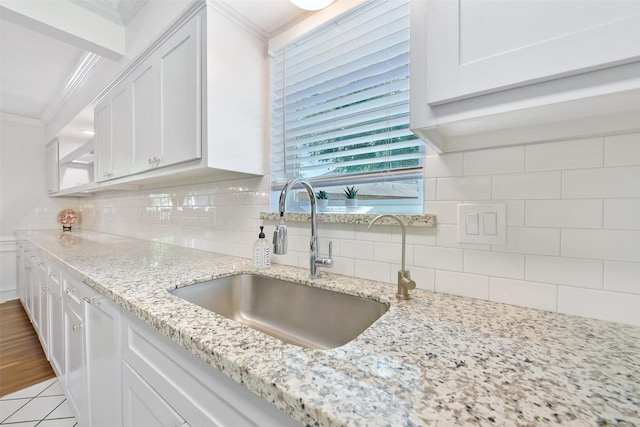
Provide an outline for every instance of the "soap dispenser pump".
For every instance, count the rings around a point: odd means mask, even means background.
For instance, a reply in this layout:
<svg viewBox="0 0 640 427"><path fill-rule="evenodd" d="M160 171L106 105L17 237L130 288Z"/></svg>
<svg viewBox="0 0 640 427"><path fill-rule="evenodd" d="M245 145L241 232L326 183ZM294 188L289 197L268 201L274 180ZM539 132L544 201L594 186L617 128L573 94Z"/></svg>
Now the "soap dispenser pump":
<svg viewBox="0 0 640 427"><path fill-rule="evenodd" d="M258 240L254 244L253 249L254 267L259 268L265 268L271 266L271 247L265 238L265 235L263 231L264 226L260 226L260 231Z"/></svg>

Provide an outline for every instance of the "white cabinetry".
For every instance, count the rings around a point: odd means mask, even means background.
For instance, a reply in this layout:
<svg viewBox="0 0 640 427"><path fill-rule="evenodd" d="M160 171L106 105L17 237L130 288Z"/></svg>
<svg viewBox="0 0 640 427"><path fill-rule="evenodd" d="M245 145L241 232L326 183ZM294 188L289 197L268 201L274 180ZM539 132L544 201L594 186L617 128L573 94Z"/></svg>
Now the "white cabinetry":
<svg viewBox="0 0 640 427"><path fill-rule="evenodd" d="M208 2L196 4L141 55L96 99L95 122L97 150L96 175L99 189L107 189L120 184L161 185L179 179L188 182L263 174L266 166L264 151L265 138L266 76L266 44L249 30ZM128 162L128 169L115 167L116 159ZM122 98L119 106L114 105L118 96ZM116 138L116 132L123 134Z"/></svg>
<svg viewBox="0 0 640 427"><path fill-rule="evenodd" d="M64 316L62 294L62 287L60 281L60 270L57 263L49 262L47 277L48 298L47 302L49 315L49 328L50 332L49 339L49 360L55 373L59 377L64 377L65 359L65 355Z"/></svg>
<svg viewBox="0 0 640 427"><path fill-rule="evenodd" d="M77 419L79 425L88 425L87 373L86 362L86 353L84 327L83 298L83 287L78 280L63 274L63 301L64 357L65 361L64 376L64 383L67 393L68 401Z"/></svg>
<svg viewBox="0 0 640 427"><path fill-rule="evenodd" d="M90 426L95 427L108 427L121 425L121 406L120 393L121 389L120 362L120 307L92 289L87 288L84 299L85 333Z"/></svg>
<svg viewBox="0 0 640 427"><path fill-rule="evenodd" d="M59 153L58 138L56 137L49 143L47 145L45 149L46 172L47 186L47 193L50 194L57 193L59 189Z"/></svg>
<svg viewBox="0 0 640 427"><path fill-rule="evenodd" d="M122 372L123 386L123 403L124 411L123 426L128 427L149 426L170 427L185 426L187 425L182 417L137 373L125 362L123 362Z"/></svg>
<svg viewBox="0 0 640 427"><path fill-rule="evenodd" d="M125 81L114 89L110 97L106 99L96 107L95 118L96 144L97 148L95 170L96 181L103 181L127 175L131 172L133 159L132 136L132 121L131 90Z"/></svg>
<svg viewBox="0 0 640 427"><path fill-rule="evenodd" d="M18 290L24 305L28 307L28 285L36 270L42 270L47 293L40 304L48 307L40 310L47 317L49 350L48 355L79 425L92 427L131 426L254 426L277 427L300 425L283 412L210 366L153 328L124 311L115 303L80 281L57 262L28 243L19 242L19 264L22 271L19 276ZM33 320L37 309L30 308L30 317L39 335L43 333L44 320L37 323Z"/></svg>
<svg viewBox="0 0 640 427"><path fill-rule="evenodd" d="M124 406L124 419L135 419L145 414L136 402L148 401L159 407L170 406L179 418L175 419L176 423L183 419L191 426L226 426L233 427L248 426L279 427L300 425L291 418L210 366L201 361L169 339L137 319L127 315L124 322L123 345L123 362L125 373L125 382L129 383ZM138 384L142 379L145 384Z"/></svg>
<svg viewBox="0 0 640 427"><path fill-rule="evenodd" d="M635 130L640 119L640 25L640 2L598 0L587 2L560 0L551 2L537 1L455 0L423 1L412 1L411 90L411 129L441 151L452 151L484 147L595 135Z"/></svg>

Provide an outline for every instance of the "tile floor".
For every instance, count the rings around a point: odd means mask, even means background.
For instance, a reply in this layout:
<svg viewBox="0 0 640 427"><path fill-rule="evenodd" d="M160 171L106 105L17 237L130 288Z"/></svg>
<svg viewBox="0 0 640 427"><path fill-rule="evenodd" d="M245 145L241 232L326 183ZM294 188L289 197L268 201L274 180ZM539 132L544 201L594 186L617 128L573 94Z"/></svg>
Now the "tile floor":
<svg viewBox="0 0 640 427"><path fill-rule="evenodd" d="M77 425L75 418L67 402L63 391L56 378L54 378L10 394L0 399L0 426L27 427L73 427Z"/></svg>

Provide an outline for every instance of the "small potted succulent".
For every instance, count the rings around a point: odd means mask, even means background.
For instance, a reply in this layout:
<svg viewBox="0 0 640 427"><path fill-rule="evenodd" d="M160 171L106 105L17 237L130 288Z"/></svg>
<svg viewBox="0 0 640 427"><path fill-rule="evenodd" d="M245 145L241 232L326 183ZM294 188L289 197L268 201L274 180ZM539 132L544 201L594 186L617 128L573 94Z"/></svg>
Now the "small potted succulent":
<svg viewBox="0 0 640 427"><path fill-rule="evenodd" d="M316 200L317 206L319 210L323 210L327 208L328 202L328 195L326 191L321 190L316 193Z"/></svg>
<svg viewBox="0 0 640 427"><path fill-rule="evenodd" d="M358 189L354 186L348 187L350 186L345 186L347 187L343 190L345 199L345 205L348 207L353 207L357 206L357 199Z"/></svg>

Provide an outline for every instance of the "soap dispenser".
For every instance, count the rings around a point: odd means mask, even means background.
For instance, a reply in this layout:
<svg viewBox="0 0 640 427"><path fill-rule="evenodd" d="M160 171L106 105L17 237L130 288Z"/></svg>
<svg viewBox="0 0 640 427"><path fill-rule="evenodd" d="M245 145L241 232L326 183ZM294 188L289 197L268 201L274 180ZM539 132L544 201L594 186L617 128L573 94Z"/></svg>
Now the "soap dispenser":
<svg viewBox="0 0 640 427"><path fill-rule="evenodd" d="M254 244L253 249L254 267L261 268L265 268L271 266L271 247L265 238L265 235L263 231L264 226L260 226L260 231L258 240Z"/></svg>

